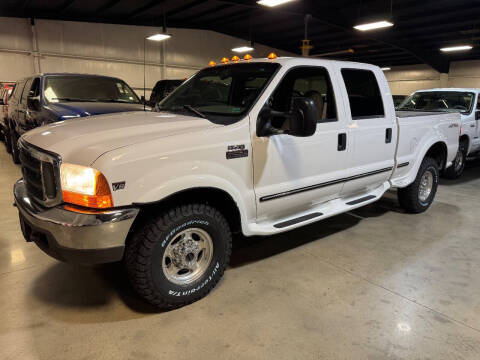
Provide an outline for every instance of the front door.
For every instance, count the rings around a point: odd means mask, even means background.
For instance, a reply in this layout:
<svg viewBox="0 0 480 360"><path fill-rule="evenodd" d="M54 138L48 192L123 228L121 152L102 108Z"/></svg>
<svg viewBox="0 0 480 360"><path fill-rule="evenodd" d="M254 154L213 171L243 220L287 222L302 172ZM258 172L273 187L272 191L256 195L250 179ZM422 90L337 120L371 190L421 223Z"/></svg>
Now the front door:
<svg viewBox="0 0 480 360"><path fill-rule="evenodd" d="M289 112L294 97L310 97L318 108L318 120L316 133L309 137L296 137L284 134L258 138L254 130L252 138L254 169L254 184L257 202L257 222L268 221L282 218L306 210L318 204L338 197L343 185L348 151L347 145L338 146L347 131L343 107L334 94L339 92L335 81L331 81L331 73L326 65L325 67L317 66L301 66L292 68L279 75L282 79L275 88L268 97L266 102L253 111L251 121L255 123L263 106L267 106L278 112ZM273 117L272 124L275 128L288 130L287 120L281 117Z"/></svg>

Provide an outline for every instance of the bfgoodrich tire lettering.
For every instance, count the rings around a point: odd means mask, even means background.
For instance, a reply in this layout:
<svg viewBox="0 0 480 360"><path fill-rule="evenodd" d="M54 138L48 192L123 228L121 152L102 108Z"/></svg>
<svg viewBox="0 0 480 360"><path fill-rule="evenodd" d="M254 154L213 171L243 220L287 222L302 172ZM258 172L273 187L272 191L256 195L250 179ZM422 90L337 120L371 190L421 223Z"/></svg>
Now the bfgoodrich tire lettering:
<svg viewBox="0 0 480 360"><path fill-rule="evenodd" d="M228 223L218 210L205 204L191 204L177 207L146 222L140 230L134 234L127 244L125 256L125 264L131 283L139 295L152 304L163 309L177 308L201 299L210 292L221 278L230 259L232 239ZM178 261L187 259L188 246L180 243L181 234L192 230L208 235L213 245L211 259L199 276L193 276L191 281L177 281L168 276L164 269L166 259L170 259L170 266L173 266L173 255L166 256L166 252L172 250L170 244L175 243L178 249L186 251L174 259ZM183 264L178 264L180 269Z"/></svg>
<svg viewBox="0 0 480 360"><path fill-rule="evenodd" d="M416 177L415 181L407 187L405 188L398 189L398 197L400 205L406 210L411 213L420 213L426 211L432 203L435 197L438 186L439 176L439 170L437 162L433 159L426 157L423 160Z"/></svg>

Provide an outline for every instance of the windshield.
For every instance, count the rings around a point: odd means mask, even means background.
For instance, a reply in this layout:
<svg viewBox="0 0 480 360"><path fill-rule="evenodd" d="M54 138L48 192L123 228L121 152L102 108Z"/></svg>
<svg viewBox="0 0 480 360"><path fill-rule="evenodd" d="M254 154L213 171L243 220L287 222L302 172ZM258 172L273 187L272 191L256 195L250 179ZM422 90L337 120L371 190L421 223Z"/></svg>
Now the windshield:
<svg viewBox="0 0 480 360"><path fill-rule="evenodd" d="M158 107L158 111L180 112L195 116L205 117L210 120L222 123L228 123L236 120L250 109L268 83L279 66L275 63L248 63L214 67L202 70L189 80L176 89L173 93L161 102Z"/></svg>
<svg viewBox="0 0 480 360"><path fill-rule="evenodd" d="M138 97L126 83L118 79L98 76L63 76L50 76L45 78L44 95L47 102L54 102L77 101L82 102L86 101L103 102L136 103L141 103Z"/></svg>
<svg viewBox="0 0 480 360"><path fill-rule="evenodd" d="M417 92L411 95L398 106L397 110L404 111L434 111L457 112L464 114L470 113L473 105L474 94L469 92L449 91L434 91L430 92Z"/></svg>

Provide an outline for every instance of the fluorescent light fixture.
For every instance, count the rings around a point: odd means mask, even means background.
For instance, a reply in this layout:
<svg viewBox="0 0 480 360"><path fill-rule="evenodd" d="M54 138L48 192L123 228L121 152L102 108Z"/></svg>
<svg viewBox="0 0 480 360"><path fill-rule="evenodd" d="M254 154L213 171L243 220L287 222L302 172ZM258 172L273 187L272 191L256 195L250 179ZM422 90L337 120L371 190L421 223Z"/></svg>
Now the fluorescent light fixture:
<svg viewBox="0 0 480 360"><path fill-rule="evenodd" d="M367 31L382 28L394 26L392 25L394 24L388 21L379 21L377 22L370 23L354 26L355 29L362 31Z"/></svg>
<svg viewBox="0 0 480 360"><path fill-rule="evenodd" d="M162 33L158 33L147 37L146 39L148 40L157 41L162 41L171 38L171 35L169 34Z"/></svg>
<svg viewBox="0 0 480 360"><path fill-rule="evenodd" d="M462 46L457 46L441 48L440 50L444 52L462 51L473 49L471 45L460 45Z"/></svg>
<svg viewBox="0 0 480 360"><path fill-rule="evenodd" d="M384 67L380 69L383 71L388 71L392 69L389 67Z"/></svg>
<svg viewBox="0 0 480 360"><path fill-rule="evenodd" d="M295 0L260 0L256 2L260 5L261 5L269 7L273 7L281 5Z"/></svg>
<svg viewBox="0 0 480 360"><path fill-rule="evenodd" d="M243 47L239 47L231 49L233 51L238 53L242 53L252 51L255 49L253 47L245 46L241 46Z"/></svg>

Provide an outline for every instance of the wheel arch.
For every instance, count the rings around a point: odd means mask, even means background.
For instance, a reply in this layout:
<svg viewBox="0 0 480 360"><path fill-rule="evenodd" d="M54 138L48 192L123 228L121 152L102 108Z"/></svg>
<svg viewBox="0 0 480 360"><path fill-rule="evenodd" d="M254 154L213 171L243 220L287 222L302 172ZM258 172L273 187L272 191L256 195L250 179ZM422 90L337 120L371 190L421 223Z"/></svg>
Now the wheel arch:
<svg viewBox="0 0 480 360"><path fill-rule="evenodd" d="M447 160L448 149L446 144L442 141L438 141L430 146L429 148L422 159L426 157L429 157L435 160L436 160L440 170L446 169L445 168Z"/></svg>
<svg viewBox="0 0 480 360"><path fill-rule="evenodd" d="M214 187L196 187L182 190L171 194L160 200L148 203L133 204L140 208L140 212L132 227L132 232L147 220L161 211L183 204L194 203L206 203L219 210L226 219L232 232L242 232L242 217L240 209L233 197L227 191Z"/></svg>

